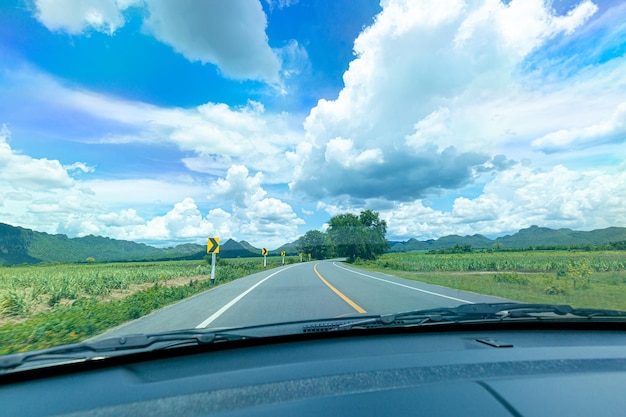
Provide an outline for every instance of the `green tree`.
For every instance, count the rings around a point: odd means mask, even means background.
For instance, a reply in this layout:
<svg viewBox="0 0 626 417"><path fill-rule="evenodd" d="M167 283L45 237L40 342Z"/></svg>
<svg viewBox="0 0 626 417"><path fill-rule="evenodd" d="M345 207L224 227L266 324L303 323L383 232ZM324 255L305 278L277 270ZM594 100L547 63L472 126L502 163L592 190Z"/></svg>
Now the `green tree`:
<svg viewBox="0 0 626 417"><path fill-rule="evenodd" d="M387 225L385 221L380 218L378 213L370 210L366 210L361 212L359 216L350 213L340 214L331 218L329 222L329 227L327 233L330 239L334 243L338 255L347 257L350 262L354 262L357 258L366 259L375 259L377 255L383 254L388 249L389 245L385 237Z"/></svg>
<svg viewBox="0 0 626 417"><path fill-rule="evenodd" d="M334 247L327 234L324 233L317 230L309 230L304 236L300 237L296 243L297 250L302 253L309 254L309 252L314 259L325 259L334 256Z"/></svg>

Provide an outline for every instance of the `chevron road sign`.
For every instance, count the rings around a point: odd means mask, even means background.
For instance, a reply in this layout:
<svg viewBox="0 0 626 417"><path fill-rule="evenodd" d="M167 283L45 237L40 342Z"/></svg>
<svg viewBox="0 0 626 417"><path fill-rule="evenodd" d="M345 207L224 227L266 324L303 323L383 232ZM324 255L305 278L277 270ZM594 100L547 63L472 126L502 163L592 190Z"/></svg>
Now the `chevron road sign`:
<svg viewBox="0 0 626 417"><path fill-rule="evenodd" d="M219 253L220 245L220 241L219 237L216 237L212 238L208 238L207 249L207 253Z"/></svg>
<svg viewBox="0 0 626 417"><path fill-rule="evenodd" d="M219 237L209 237L207 245L207 253L210 253L212 256L211 268L211 272L210 279L212 285L215 281L215 274L216 254L219 253L220 245L220 241Z"/></svg>

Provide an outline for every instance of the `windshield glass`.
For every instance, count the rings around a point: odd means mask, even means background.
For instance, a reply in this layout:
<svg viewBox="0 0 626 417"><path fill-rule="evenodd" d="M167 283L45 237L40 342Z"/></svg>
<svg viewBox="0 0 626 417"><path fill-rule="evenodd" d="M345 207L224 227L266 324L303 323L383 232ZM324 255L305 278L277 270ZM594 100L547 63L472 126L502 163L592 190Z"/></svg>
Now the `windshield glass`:
<svg viewBox="0 0 626 417"><path fill-rule="evenodd" d="M113 336L191 329L219 329L304 320L362 317L475 303L515 302L570 305L576 308L626 309L626 3L606 0L335 0L167 1L163 0L7 0L0 7L0 355L22 352Z"/></svg>

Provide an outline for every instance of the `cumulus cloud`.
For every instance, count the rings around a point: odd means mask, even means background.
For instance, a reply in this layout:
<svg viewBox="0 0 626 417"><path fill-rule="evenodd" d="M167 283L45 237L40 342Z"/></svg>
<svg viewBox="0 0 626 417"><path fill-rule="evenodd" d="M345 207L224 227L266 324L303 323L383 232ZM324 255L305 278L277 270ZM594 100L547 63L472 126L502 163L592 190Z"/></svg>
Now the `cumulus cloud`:
<svg viewBox="0 0 626 417"><path fill-rule="evenodd" d="M119 212L111 212L97 216L97 219L101 221L105 226L119 227L133 225L140 225L145 224L145 220L137 215L136 209L126 209Z"/></svg>
<svg viewBox="0 0 626 417"><path fill-rule="evenodd" d="M233 0L225 2L199 2L191 0L181 0L174 2L167 0L146 0L150 14L149 19L144 23L156 38L169 45L190 60L216 64L227 77L238 79L256 79L272 82L278 81L280 62L269 46L265 31L267 20L259 1Z"/></svg>
<svg viewBox="0 0 626 417"><path fill-rule="evenodd" d="M199 237L206 237L212 235L215 230L214 226L208 220L204 219L194 200L190 198L186 198L181 202L174 205L173 209L164 215L156 217L147 222L145 229L138 233L143 240L167 240L178 237L182 237L185 239L191 239Z"/></svg>
<svg viewBox="0 0 626 417"><path fill-rule="evenodd" d="M44 158L38 159L16 153L11 147L7 141L10 137L10 133L7 127L3 125L0 131L0 180L6 181L15 189L40 190L71 187L74 183L67 171L58 160L51 160Z"/></svg>
<svg viewBox="0 0 626 417"><path fill-rule="evenodd" d="M35 0L36 18L50 30L58 30L73 34L79 34L88 28L107 33L112 34L126 23L122 12L129 7L141 4L143 0Z"/></svg>
<svg viewBox="0 0 626 417"><path fill-rule="evenodd" d="M572 115L565 110L569 104L563 96L563 89L548 91L543 85L524 78L520 69L526 57L552 39L573 33L598 10L591 1L583 1L565 15L557 15L543 0L529 0L466 2L458 0L430 1L389 0L382 3L383 10L354 42L355 57L344 76L344 87L335 100L320 100L310 113L304 124L310 146L296 150L296 177L291 183L292 190L305 193L314 198L339 198L344 195L366 198L382 197L393 200L407 201L463 186L476 180L478 174L497 166L507 151L514 140L528 143L565 120L552 117L554 113ZM583 94L580 90L575 101L581 102L593 91L589 84Z"/></svg>
<svg viewBox="0 0 626 417"><path fill-rule="evenodd" d="M251 240L260 245L277 245L293 240L298 237L297 227L305 222L296 215L291 206L279 199L267 196L267 192L262 187L263 175L260 171L251 176L247 167L240 165L233 165L228 171L226 176L218 180L211 185L209 199L221 202L222 206L227 202L231 202L232 216L229 220L235 233L244 236L252 236Z"/></svg>
<svg viewBox="0 0 626 417"><path fill-rule="evenodd" d="M260 1L234 0L225 1L163 0L35 0L35 17L50 30L79 34L89 29L111 34L126 24L124 11L133 5L147 8L149 16L144 23L146 30L189 60L215 64L226 77L236 79L252 79L278 84L281 61L269 45L266 33L267 20ZM289 3L280 2L279 8Z"/></svg>
<svg viewBox="0 0 626 417"><path fill-rule="evenodd" d="M390 235L399 238L417 237L421 239L436 238L451 234L499 234L511 232L534 225L556 228L573 228L577 230L589 230L608 227L626 223L626 171L618 168L614 172L588 171L575 171L559 165L546 171L521 165L517 165L511 169L498 173L492 181L486 184L481 195L475 198L459 197L455 199L451 211L433 209L423 200L397 204L392 210L381 210L382 215L388 222Z"/></svg>
<svg viewBox="0 0 626 417"><path fill-rule="evenodd" d="M73 236L84 236L89 234L104 235L119 239L147 242L175 243L181 241L200 241L215 233L215 227L207 218L203 217L195 202L192 198L186 198L176 204L165 214L146 220L137 214L136 209L123 209L117 212L110 212L98 214L94 212L85 212L75 211L70 213L58 227L59 232L66 233Z"/></svg>

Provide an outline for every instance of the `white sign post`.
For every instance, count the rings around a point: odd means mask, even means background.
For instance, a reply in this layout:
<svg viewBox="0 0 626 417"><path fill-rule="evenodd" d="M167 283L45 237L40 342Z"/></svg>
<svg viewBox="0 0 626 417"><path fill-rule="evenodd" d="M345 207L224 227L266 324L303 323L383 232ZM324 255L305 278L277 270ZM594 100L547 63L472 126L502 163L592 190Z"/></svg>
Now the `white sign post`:
<svg viewBox="0 0 626 417"><path fill-rule="evenodd" d="M262 254L264 258L264 261L263 265L265 269L266 268L267 262L268 249L266 248L262 248Z"/></svg>
<svg viewBox="0 0 626 417"><path fill-rule="evenodd" d="M219 251L220 247L220 240L217 236L213 238L208 238L207 245L207 252L212 254L211 271L210 280L211 286L215 281L215 275L216 255Z"/></svg>

